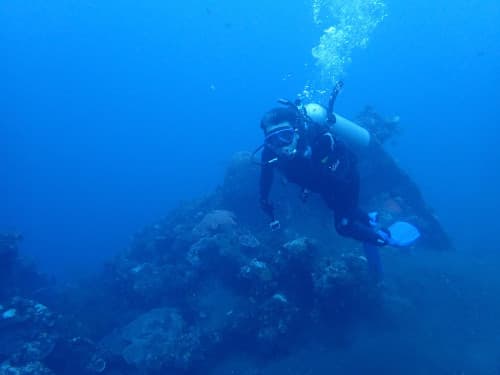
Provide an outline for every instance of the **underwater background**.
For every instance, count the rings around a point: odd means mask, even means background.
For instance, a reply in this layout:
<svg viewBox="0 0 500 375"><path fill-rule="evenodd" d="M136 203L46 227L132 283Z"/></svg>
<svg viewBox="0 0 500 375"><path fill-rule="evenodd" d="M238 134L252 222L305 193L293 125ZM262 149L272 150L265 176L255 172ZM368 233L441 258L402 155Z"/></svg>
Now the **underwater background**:
<svg viewBox="0 0 500 375"><path fill-rule="evenodd" d="M263 142L259 122L263 113L275 105L277 99L311 95L324 103L335 79L343 79L345 87L336 104L336 111L351 119L368 104L384 115L400 117L402 132L385 147L416 183L455 245L454 252L426 252L402 259L387 259L387 268L408 287L408 295L419 296L422 309L394 331L359 332L360 339L339 351L338 371L356 374L375 369L377 374L387 370L386 363L394 359L392 373L403 373L470 374L500 374L500 327L498 229L500 178L499 162L500 74L500 2L493 0L424 0L416 2L397 0L232 2L227 0L145 1L6 1L0 2L0 70L2 74L0 96L0 231L23 233L22 253L33 258L39 268L65 282L98 270L130 243L131 236L143 226L160 219L181 202L209 194L222 182L228 162L236 151L251 151ZM325 358L306 351L295 365L315 373ZM433 339L414 338L432 329ZM336 54L344 55L342 61L333 60ZM366 363L359 363L360 356L366 356Z"/></svg>
<svg viewBox="0 0 500 375"><path fill-rule="evenodd" d="M0 62L3 74L1 95L2 167L2 227L25 232L25 249L51 268L63 272L68 266L102 260L124 245L130 232L157 217L180 201L210 191L220 182L224 166L234 151L254 149L261 141L259 118L280 97L295 98L307 82L320 74L311 53L325 27L313 23L311 2L232 3L220 1L198 2L72 1L66 2L4 1L0 9L3 58ZM354 49L351 64L346 67L345 88L336 110L350 117L368 103L383 113L400 115L405 131L391 151L422 188L425 197L459 245L467 249L494 245L499 197L498 146L498 94L500 41L498 28L499 4L495 1L443 1L389 2L386 6L387 16L373 32L365 49ZM321 88L329 90L328 81Z"/></svg>

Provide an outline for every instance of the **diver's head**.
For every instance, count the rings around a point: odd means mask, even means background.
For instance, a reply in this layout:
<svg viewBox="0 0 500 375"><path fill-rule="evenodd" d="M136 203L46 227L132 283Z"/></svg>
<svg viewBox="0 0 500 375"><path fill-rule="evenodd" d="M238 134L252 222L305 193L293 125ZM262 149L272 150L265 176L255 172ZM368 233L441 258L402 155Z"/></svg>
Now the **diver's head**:
<svg viewBox="0 0 500 375"><path fill-rule="evenodd" d="M265 146L272 150L279 157L291 158L296 154L299 135L297 130L298 120L297 111L290 108L274 108L266 113L261 120L261 128L263 129L265 137Z"/></svg>
<svg viewBox="0 0 500 375"><path fill-rule="evenodd" d="M266 135L265 140L265 145L273 151L280 157L291 158L296 154L297 150L297 145L299 137L297 130L290 126L288 122L284 122L286 123L282 123L283 127Z"/></svg>
<svg viewBox="0 0 500 375"><path fill-rule="evenodd" d="M305 105L304 104L305 115L306 113L308 119L313 122L321 125L325 125L327 123L328 119L327 110L322 105L315 103L310 103Z"/></svg>

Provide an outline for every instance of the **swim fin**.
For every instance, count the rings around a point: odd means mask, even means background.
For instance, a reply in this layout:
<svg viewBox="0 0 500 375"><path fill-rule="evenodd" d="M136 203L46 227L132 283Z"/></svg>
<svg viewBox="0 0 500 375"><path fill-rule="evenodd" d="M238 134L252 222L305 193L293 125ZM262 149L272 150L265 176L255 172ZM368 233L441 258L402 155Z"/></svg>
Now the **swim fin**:
<svg viewBox="0 0 500 375"><path fill-rule="evenodd" d="M388 227L390 234L390 245L401 247L411 246L421 235L418 229L413 225L407 222L401 221L397 221Z"/></svg>

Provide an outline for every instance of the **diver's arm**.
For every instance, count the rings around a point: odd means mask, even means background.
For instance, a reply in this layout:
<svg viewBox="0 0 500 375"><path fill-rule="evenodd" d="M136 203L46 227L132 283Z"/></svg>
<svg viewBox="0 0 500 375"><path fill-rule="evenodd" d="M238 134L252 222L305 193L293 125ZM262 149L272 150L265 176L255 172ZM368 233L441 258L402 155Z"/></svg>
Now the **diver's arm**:
<svg viewBox="0 0 500 375"><path fill-rule="evenodd" d="M269 201L269 196L271 189L273 181L274 173L274 168L273 164L268 162L274 158L272 151L265 147L262 153L262 159L260 181L260 202L262 209L274 219L274 214L272 205Z"/></svg>
<svg viewBox="0 0 500 375"><path fill-rule="evenodd" d="M334 113L334 107L336 99L342 88L344 84L343 81L338 81L335 85L330 95L327 112L328 120L329 125L332 126L336 123L336 117Z"/></svg>
<svg viewBox="0 0 500 375"><path fill-rule="evenodd" d="M328 158L332 153L334 149L335 145L335 141L333 135L329 132L327 132L318 137L312 149L312 161L317 162L323 163L327 162Z"/></svg>

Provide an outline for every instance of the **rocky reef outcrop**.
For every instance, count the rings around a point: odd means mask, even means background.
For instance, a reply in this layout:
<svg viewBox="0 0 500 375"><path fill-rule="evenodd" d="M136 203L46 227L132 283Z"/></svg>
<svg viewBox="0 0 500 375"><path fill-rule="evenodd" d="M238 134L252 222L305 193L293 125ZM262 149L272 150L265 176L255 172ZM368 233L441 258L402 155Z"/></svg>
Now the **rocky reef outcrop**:
<svg viewBox="0 0 500 375"><path fill-rule="evenodd" d="M19 236L0 235L0 255L3 259L0 289L0 375L29 374L203 374L225 358L243 353L262 360L292 352L315 333L327 330L329 337L342 336L358 319L374 314L383 308L381 289L372 280L359 244L336 235L331 213L318 197L312 196L304 204L297 187L278 183L273 192L277 215L282 223L281 231L270 231L268 219L257 206L259 166L253 163L251 154L243 152L235 155L228 167L223 184L209 196L183 205L158 222L146 227L135 235L128 248L107 263L99 276L70 287L54 287L50 281L20 259L18 248ZM390 127L367 111L361 118L378 137L361 167L364 181L376 177L376 182L363 184L362 205L379 213L384 224L400 219L412 222L422 229L422 240L414 246L441 249L451 247L449 239L426 205L417 187L380 146L396 129L395 119Z"/></svg>

